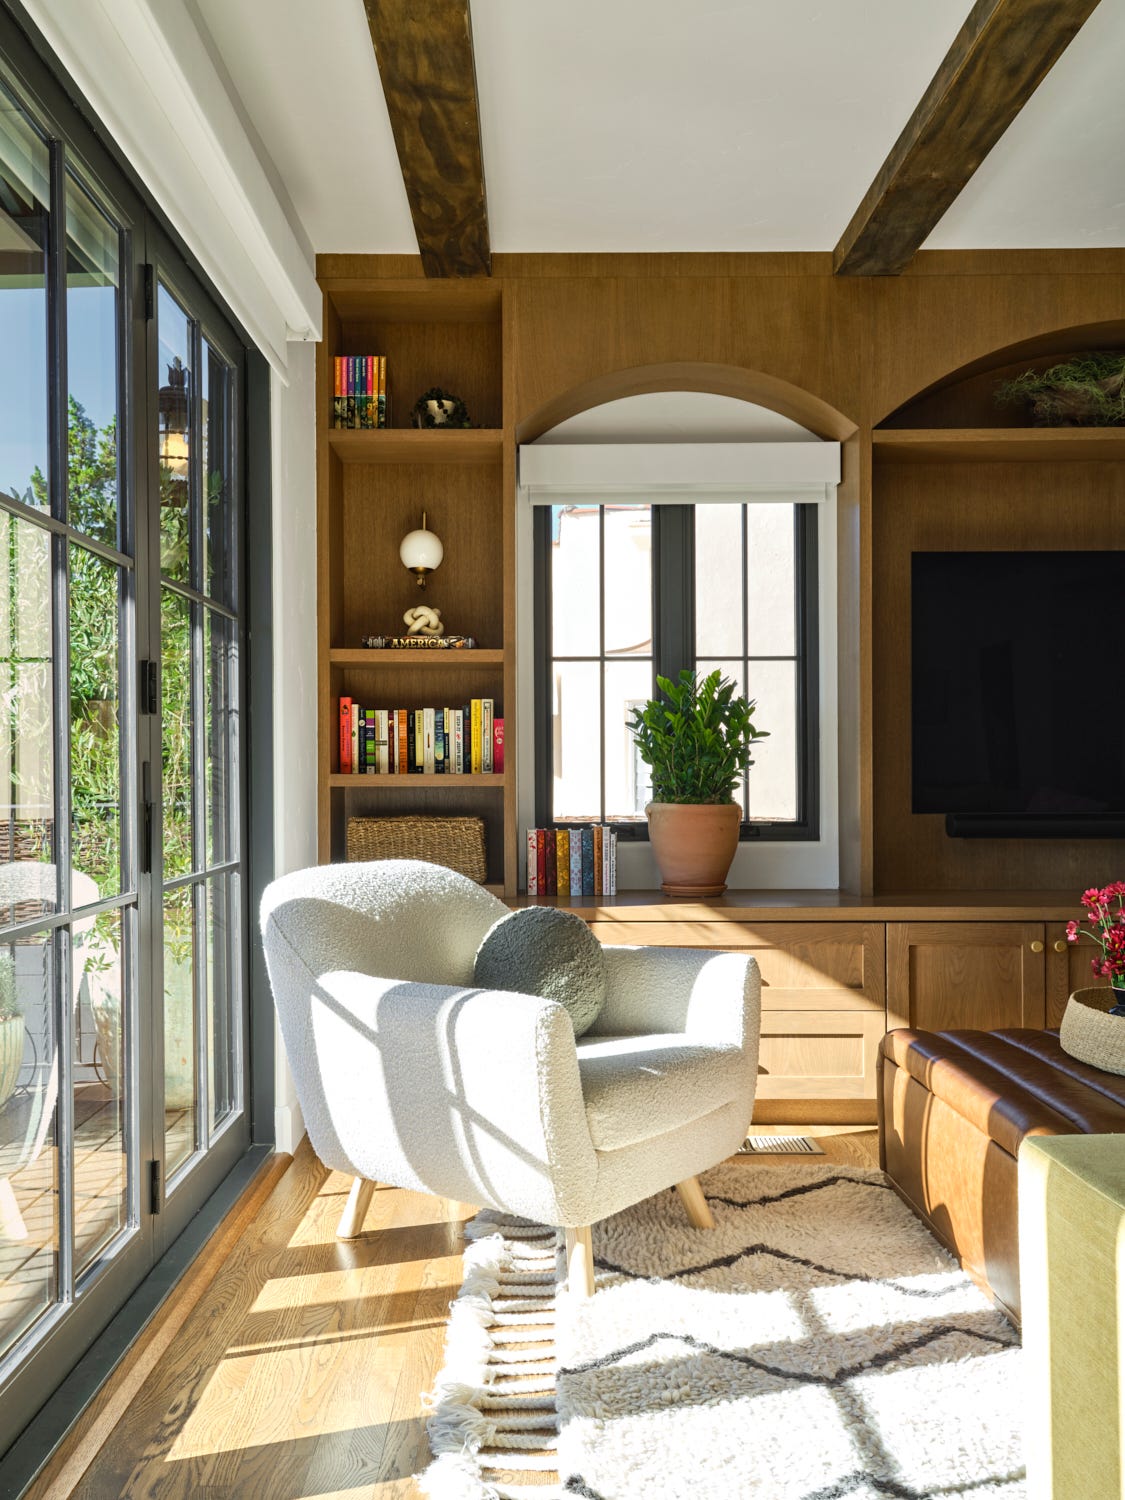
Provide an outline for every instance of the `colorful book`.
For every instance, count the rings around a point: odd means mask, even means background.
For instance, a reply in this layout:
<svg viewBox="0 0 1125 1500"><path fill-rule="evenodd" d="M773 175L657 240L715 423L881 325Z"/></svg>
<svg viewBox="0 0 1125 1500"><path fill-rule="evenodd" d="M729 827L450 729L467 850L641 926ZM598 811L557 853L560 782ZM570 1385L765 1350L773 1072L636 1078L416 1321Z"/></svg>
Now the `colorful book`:
<svg viewBox="0 0 1125 1500"><path fill-rule="evenodd" d="M545 830L538 829L536 835L537 893L541 895L547 895L546 844Z"/></svg>
<svg viewBox="0 0 1125 1500"><path fill-rule="evenodd" d="M378 356L377 411L377 427L382 428L387 426L386 356Z"/></svg>
<svg viewBox="0 0 1125 1500"><path fill-rule="evenodd" d="M529 829L527 833L527 895L533 896L538 894L537 830Z"/></svg>
<svg viewBox="0 0 1125 1500"><path fill-rule="evenodd" d="M610 877L611 850L612 844L612 829L606 824L602 829L602 865L601 892L606 895L611 894Z"/></svg>
<svg viewBox="0 0 1125 1500"><path fill-rule="evenodd" d="M493 718L493 772L498 775L504 771L504 718Z"/></svg>
<svg viewBox="0 0 1125 1500"><path fill-rule="evenodd" d="M473 698L470 705L471 739L471 774L480 774L482 770L482 700Z"/></svg>
<svg viewBox="0 0 1125 1500"><path fill-rule="evenodd" d="M352 699L348 697L341 697L339 701L339 767L341 774L350 774L352 770L351 741L351 715Z"/></svg>
<svg viewBox="0 0 1125 1500"><path fill-rule="evenodd" d="M581 895L586 896L594 896L593 835L593 829L587 825L581 831L582 857L582 872Z"/></svg>
<svg viewBox="0 0 1125 1500"><path fill-rule="evenodd" d="M375 769L378 774L384 775L389 773L389 712L384 709L375 710L375 732L376 760Z"/></svg>
<svg viewBox="0 0 1125 1500"><path fill-rule="evenodd" d="M364 773L370 775L376 774L378 768L377 761L377 741L375 711L367 708L364 712L363 724L364 742Z"/></svg>
<svg viewBox="0 0 1125 1500"><path fill-rule="evenodd" d="M491 698L481 699L481 771L485 774L492 774L493 766L492 762L493 752L493 712L494 704Z"/></svg>
<svg viewBox="0 0 1125 1500"><path fill-rule="evenodd" d="M570 859L570 867L569 886L571 894L581 896L583 892L582 865L582 842L580 829L569 830L568 838Z"/></svg>
<svg viewBox="0 0 1125 1500"><path fill-rule="evenodd" d="M556 834L557 846L557 894L561 897L570 895L570 834L568 829L559 829Z"/></svg>
<svg viewBox="0 0 1125 1500"><path fill-rule="evenodd" d="M593 872L594 882L591 894L598 895L602 894L602 855L603 829L601 825L594 825L592 830L593 846L592 858L593 862Z"/></svg>
<svg viewBox="0 0 1125 1500"><path fill-rule="evenodd" d="M544 831L545 845L546 891L547 896L554 896L558 895L557 872L557 831L552 828Z"/></svg>
<svg viewBox="0 0 1125 1500"><path fill-rule="evenodd" d="M408 726L406 710L401 709L396 711L396 773L401 774L407 774L409 762L408 755Z"/></svg>
<svg viewBox="0 0 1125 1500"><path fill-rule="evenodd" d="M422 750L422 769L425 774L433 774L435 769L435 712L433 708L425 708L420 711L423 729Z"/></svg>
<svg viewBox="0 0 1125 1500"><path fill-rule="evenodd" d="M608 890L609 895L617 895L617 850L618 836L616 831L611 831L610 840L610 874Z"/></svg>

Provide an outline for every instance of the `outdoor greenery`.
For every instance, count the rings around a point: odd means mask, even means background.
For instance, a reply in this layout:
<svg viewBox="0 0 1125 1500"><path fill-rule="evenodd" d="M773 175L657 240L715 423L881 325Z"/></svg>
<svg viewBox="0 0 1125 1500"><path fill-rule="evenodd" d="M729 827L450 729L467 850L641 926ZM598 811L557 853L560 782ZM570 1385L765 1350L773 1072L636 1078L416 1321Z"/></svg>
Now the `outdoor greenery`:
<svg viewBox="0 0 1125 1500"><path fill-rule="evenodd" d="M22 1016L23 1010L17 995L14 962L10 953L0 953L0 1023L12 1020Z"/></svg>
<svg viewBox="0 0 1125 1500"><path fill-rule="evenodd" d="M1118 351L1079 356L1041 372L1029 371L998 386L995 395L999 404L1026 406L1033 422L1040 425L1057 426L1097 425L1110 426L1125 424L1125 353Z"/></svg>
<svg viewBox="0 0 1125 1500"><path fill-rule="evenodd" d="M74 869L93 878L103 896L120 890L119 595L123 576L117 565L75 542L70 548L70 702L72 843ZM168 878L191 869L191 728L190 610L166 592L162 612L162 684L164 843L165 874ZM68 405L69 519L76 530L117 546L118 466L116 419L99 430L73 396ZM162 571L178 574L185 571L189 540L188 485L169 465L160 464L160 536ZM46 477L37 467L31 480L28 502L44 508L48 500Z"/></svg>
<svg viewBox="0 0 1125 1500"><path fill-rule="evenodd" d="M640 756L652 770L652 799L657 802L685 804L723 804L735 800L735 790L752 761L751 746L769 733L755 728L752 717L757 703L737 694L735 684L715 670L700 682L694 672L684 669L676 682L661 676L656 679L661 696L636 709L630 725Z"/></svg>

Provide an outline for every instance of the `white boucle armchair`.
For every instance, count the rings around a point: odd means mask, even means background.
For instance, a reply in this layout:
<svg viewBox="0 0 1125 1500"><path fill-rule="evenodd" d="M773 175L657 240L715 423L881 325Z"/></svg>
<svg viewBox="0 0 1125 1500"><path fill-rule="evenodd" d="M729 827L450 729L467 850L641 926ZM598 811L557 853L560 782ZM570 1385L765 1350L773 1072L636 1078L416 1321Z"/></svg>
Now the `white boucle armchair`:
<svg viewBox="0 0 1125 1500"><path fill-rule="evenodd" d="M575 1041L567 1012L554 1000L473 987L474 957L484 934L508 908L465 876L413 860L320 866L278 879L265 891L260 914L266 958L287 1053L311 1143L325 1165L356 1177L337 1233L344 1239L359 1234L376 1180L493 1208L566 1229L571 1280L580 1292L592 1290L591 1224L675 1183L693 1224L713 1227L696 1175L738 1149L750 1121L756 1085L761 981L753 958L707 950L607 947L607 1001L592 1031Z"/></svg>

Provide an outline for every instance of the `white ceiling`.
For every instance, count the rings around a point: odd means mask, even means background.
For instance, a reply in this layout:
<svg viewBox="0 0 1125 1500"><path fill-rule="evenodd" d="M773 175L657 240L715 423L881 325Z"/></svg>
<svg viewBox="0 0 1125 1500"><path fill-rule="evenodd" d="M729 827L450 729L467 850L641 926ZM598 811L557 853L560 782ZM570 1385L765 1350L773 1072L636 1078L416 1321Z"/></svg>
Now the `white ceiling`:
<svg viewBox="0 0 1125 1500"><path fill-rule="evenodd" d="M563 7L542 0L471 0L492 246L495 252L831 249L970 9L970 0L702 0L571 0ZM416 244L361 0L272 0L263 26L264 0L194 0L246 113L316 251L415 252ZM1101 0L1101 6L928 242L932 247L1125 245L1125 176L1119 165L1125 106L1119 75L1125 55L1125 0Z"/></svg>

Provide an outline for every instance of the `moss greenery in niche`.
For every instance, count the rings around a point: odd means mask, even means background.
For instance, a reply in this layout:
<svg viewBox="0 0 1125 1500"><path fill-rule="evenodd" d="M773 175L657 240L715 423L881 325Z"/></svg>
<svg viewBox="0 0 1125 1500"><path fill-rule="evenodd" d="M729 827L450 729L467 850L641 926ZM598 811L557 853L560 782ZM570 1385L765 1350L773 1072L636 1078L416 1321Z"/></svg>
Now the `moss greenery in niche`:
<svg viewBox="0 0 1125 1500"><path fill-rule="evenodd" d="M1055 426L1108 426L1125 425L1125 351L1105 351L1079 356L1041 372L1029 371L998 386L995 394L998 404L1026 407L1034 425Z"/></svg>

